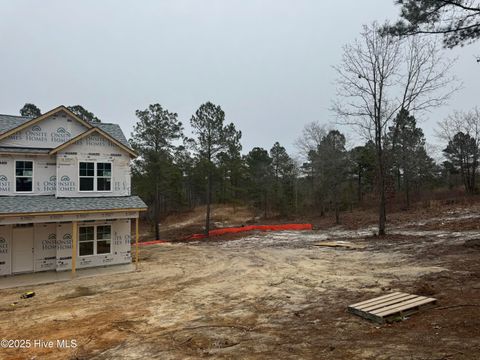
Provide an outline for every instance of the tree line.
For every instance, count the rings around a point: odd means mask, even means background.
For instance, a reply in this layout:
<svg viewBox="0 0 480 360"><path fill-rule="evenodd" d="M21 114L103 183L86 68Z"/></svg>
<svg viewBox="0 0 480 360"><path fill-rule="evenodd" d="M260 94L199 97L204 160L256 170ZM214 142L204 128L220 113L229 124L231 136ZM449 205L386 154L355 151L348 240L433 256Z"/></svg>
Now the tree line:
<svg viewBox="0 0 480 360"><path fill-rule="evenodd" d="M96 123L102 122L101 120L91 112L86 109L80 105L66 106L70 111L82 119L89 122ZM23 107L19 111L21 116L34 118L42 115L41 109L32 103L25 103Z"/></svg>
<svg viewBox="0 0 480 360"><path fill-rule="evenodd" d="M445 47L453 47L475 41L480 35L480 7L478 1L468 0L450 1L410 0L397 2L401 9L401 19L394 25L373 23L365 26L358 39L345 46L341 63L335 67L337 74L337 95L332 108L340 123L356 130L364 139L365 144L348 149L345 136L337 129L328 130L317 123L307 125L297 143L305 161L300 163L292 158L278 141L269 149L255 147L245 155L241 154L241 132L232 124L224 125L225 114L218 106L208 103L201 106L191 120L197 139L184 139L184 145L161 152L165 170L157 173L165 186L160 186L161 191L151 192L154 175L149 182L149 168L144 155L134 168L134 183L138 191L148 191L150 203L161 204L164 214L183 206L207 205L205 230L208 235L211 202L219 203L246 204L264 217L297 215L314 212L323 215L331 211L339 224L341 211L363 203L366 196L378 201L378 234L384 236L387 217L387 201L401 193L407 209L423 190L439 187L452 187L462 184L467 194L474 194L477 190L476 180L479 157L479 111L456 112L439 124L438 137L442 139L445 146L443 150L444 161L438 164L428 152L423 131L418 125L416 118L430 109L444 105L460 87L456 78L450 75L453 62L445 60L436 42L422 34L443 34ZM142 141L137 131L144 125L137 125L131 143L139 149ZM182 138L181 124L177 123L177 131L171 139ZM138 114L150 114L154 106L165 111L158 103ZM158 220L161 209L155 209L152 216Z"/></svg>
<svg viewBox="0 0 480 360"><path fill-rule="evenodd" d="M349 147L344 134L339 129L328 129L318 123L307 124L296 143L303 161L298 161L277 141L268 149L256 147L242 153L241 132L233 123L226 122L226 116L220 106L207 102L199 107L190 120L194 136L188 139L183 132L183 125L178 119L178 115L157 104L136 112L139 120L134 128L130 144L141 154L134 162L132 169L133 188L150 206L149 216L156 229L156 235L160 237L159 219L171 213L206 205L205 232L210 229L210 204L229 204L233 206L247 206L251 208L253 217L271 218L276 217L286 218L314 214L321 216L332 215L337 223L341 223L341 212L375 201L379 196L380 179L377 147L373 139L361 145ZM385 199L401 202L406 209L425 191L440 188L464 186L467 193L474 194L476 190L475 176L478 165L479 143L478 134L472 131L480 128L480 112L476 110L464 113L458 112L441 122L439 136L445 140L444 155L445 161L438 163L429 155L424 134L415 117L407 109L401 109L393 119L383 138L383 149Z"/></svg>
<svg viewBox="0 0 480 360"><path fill-rule="evenodd" d="M258 147L242 152L241 131L232 123L227 123L225 114L221 107L210 102L201 105L190 120L194 137L187 138L177 114L156 103L136 112L137 120L130 142L140 155L133 163L132 172L133 192L141 196L149 206L149 219L155 227L156 238L160 237L159 220L170 213L206 204L205 233L210 229L211 204L249 205L256 217L288 217L309 214L332 215L337 223L341 223L341 212L366 203L378 202L378 234L386 234L387 202L402 197L406 209L425 191L439 188L463 186L466 194L476 194L480 149L480 111L476 109L456 112L439 122L437 134L443 145L443 160L437 163L429 153L423 131L417 121L426 111L444 105L460 87L457 79L450 74L454 62L445 59L434 38L424 37L439 34L444 36L443 47L451 48L473 42L480 37L480 2L476 0L395 0L401 8L401 19L393 25L373 23L365 26L357 39L344 47L341 62L335 67L337 94L330 109L337 115L337 123L356 131L363 140L363 144L354 147L348 146L345 135L337 128L328 128L316 122L306 125L301 136L296 142L302 161L293 158L280 143L276 142L269 149ZM68 108L86 120L99 123L98 118L79 104ZM22 116L40 116L40 111L34 104L25 104L21 111Z"/></svg>
<svg viewBox="0 0 480 360"><path fill-rule="evenodd" d="M365 26L358 39L345 46L341 63L335 67L337 74L337 95L332 108L340 122L356 130L365 140L365 144L347 150L345 135L336 129L328 131L317 123L308 124L297 144L306 161L301 164L294 160L278 142L269 150L257 147L241 156L241 132L235 129L234 125L224 126L225 113L211 103L203 104L190 121L199 139L188 140L196 151L191 153L188 146L181 146L163 155L176 177L181 179L182 186L151 195L149 199L159 205L159 195L163 196L163 210L167 212L179 205L207 204L205 229L208 234L211 201L248 204L265 217L276 215L285 216L313 211L322 214L332 210L339 224L341 210L363 203L365 195L374 195L378 202L378 234L385 234L387 201L397 193L404 194L407 209L421 190L443 186L454 187L461 180L467 194L475 194L479 152L478 125L480 121L478 110L456 113L440 123L438 135L445 143L443 153L445 160L440 165L428 154L424 135L416 120L425 111L445 104L459 88L457 80L450 75L453 62L444 59L435 41L420 35L427 34L443 34L445 47L453 47L475 41L480 35L480 7L478 1L468 0L449 1L411 0L405 1L395 0L401 8L401 19L394 25L373 23ZM149 168L135 169L135 184L140 184ZM153 218L158 219L160 210L156 210ZM182 136L180 123L177 139ZM164 183L180 184L164 179ZM210 133L217 128L218 134Z"/></svg>

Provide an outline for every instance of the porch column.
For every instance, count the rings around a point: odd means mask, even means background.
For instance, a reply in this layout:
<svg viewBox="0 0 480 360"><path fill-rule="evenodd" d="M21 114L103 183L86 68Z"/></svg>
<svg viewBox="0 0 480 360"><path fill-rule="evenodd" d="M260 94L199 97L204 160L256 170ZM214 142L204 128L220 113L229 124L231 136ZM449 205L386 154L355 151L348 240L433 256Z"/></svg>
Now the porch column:
<svg viewBox="0 0 480 360"><path fill-rule="evenodd" d="M75 277L76 271L76 264L77 244L78 225L77 221L73 221L72 224L72 267L71 274L72 272L72 277Z"/></svg>
<svg viewBox="0 0 480 360"><path fill-rule="evenodd" d="M136 231L135 238L136 236L135 253L136 251L135 258L136 270L138 270L139 254L139 213L137 213L135 228L136 228L135 233Z"/></svg>

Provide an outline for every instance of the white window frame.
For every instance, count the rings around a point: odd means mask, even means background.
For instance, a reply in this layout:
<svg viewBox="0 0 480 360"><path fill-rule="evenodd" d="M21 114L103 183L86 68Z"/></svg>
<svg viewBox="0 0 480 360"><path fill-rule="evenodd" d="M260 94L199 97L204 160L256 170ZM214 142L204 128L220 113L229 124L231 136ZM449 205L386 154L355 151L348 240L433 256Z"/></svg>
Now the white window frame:
<svg viewBox="0 0 480 360"><path fill-rule="evenodd" d="M95 163L95 181L94 188L95 188L97 192L105 192L107 193L112 192L113 184L113 164L112 162L104 161L98 161L96 162ZM110 175L109 177L103 176L98 176L98 164L110 164ZM110 190L98 190L98 179L107 179L109 178L110 180Z"/></svg>
<svg viewBox="0 0 480 360"><path fill-rule="evenodd" d="M112 225L110 224L103 223L99 224L90 224L80 225L78 228L78 237L77 256L82 258L87 257L99 256L106 255L111 255L112 253ZM94 229L93 250L93 254L89 255L80 255L80 228L86 228L89 227L93 227ZM110 227L110 252L106 253L101 253L99 254L97 250L97 242L100 241L107 241L103 239L98 240L97 237L97 228L101 226L106 226Z"/></svg>
<svg viewBox="0 0 480 360"><path fill-rule="evenodd" d="M109 161L98 161L82 160L78 160L78 191L82 193L95 193L93 192L102 193L111 193L113 190L113 162ZM97 177L98 163L104 164L108 163L111 167L110 186L110 190L98 190L98 178L109 178L104 176L100 177ZM87 176L80 176L80 163L94 163L94 173L93 177ZM93 190L80 190L80 178L93 178Z"/></svg>
<svg viewBox="0 0 480 360"><path fill-rule="evenodd" d="M95 184L95 180L96 166L94 161L79 161L78 166L78 188L79 192L84 192L88 193L89 192L95 192L95 188L96 188ZM93 163L93 176L81 176L80 173L80 169L81 163ZM93 189L91 190L81 190L81 178L92 178L93 180Z"/></svg>
<svg viewBox="0 0 480 360"><path fill-rule="evenodd" d="M35 163L33 159L19 159L14 161L14 181L15 191L13 192L20 194L27 194L34 193L34 189L35 185L34 179L35 167ZM32 163L32 177L31 175L32 183L32 190L30 191L17 191L17 177L28 177L26 176L17 176L16 171L17 162L27 162L27 161Z"/></svg>
<svg viewBox="0 0 480 360"><path fill-rule="evenodd" d="M96 231L95 227L92 223L92 225L79 226L78 231L78 245L77 256L82 257L96 256L95 255L96 251L95 247ZM91 240L85 241L81 241L80 236L80 229L85 228L89 228L87 227L92 227L93 229L93 239ZM92 246L93 252L93 253L89 255L81 255L80 252L80 244L84 242L92 242L93 244L93 248Z"/></svg>

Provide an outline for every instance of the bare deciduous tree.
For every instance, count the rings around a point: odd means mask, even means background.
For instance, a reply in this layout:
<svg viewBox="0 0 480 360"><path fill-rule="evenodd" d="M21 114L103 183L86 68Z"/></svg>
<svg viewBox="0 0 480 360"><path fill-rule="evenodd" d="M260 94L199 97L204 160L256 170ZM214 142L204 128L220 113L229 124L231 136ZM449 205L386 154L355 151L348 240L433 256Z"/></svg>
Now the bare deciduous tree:
<svg viewBox="0 0 480 360"><path fill-rule="evenodd" d="M447 143L444 153L451 162L453 166L458 168L464 184L466 192L471 194L476 191L476 175L479 164L480 156L480 111L477 107L467 112L457 111L452 114L442 121L438 123L439 127L437 134L439 138Z"/></svg>
<svg viewBox="0 0 480 360"><path fill-rule="evenodd" d="M436 134L440 139L447 142L452 140L454 135L459 132L462 132L471 136L480 141L480 109L476 107L469 111L456 111L452 114L442 121L438 123L439 128Z"/></svg>
<svg viewBox="0 0 480 360"><path fill-rule="evenodd" d="M315 151L320 144L323 138L327 135L328 131L326 126L316 121L308 123L304 127L301 136L297 138L294 144L298 150L302 158L306 159L310 151Z"/></svg>
<svg viewBox="0 0 480 360"><path fill-rule="evenodd" d="M399 87L402 91L402 97L396 101L397 105L394 109L398 112L403 109L411 113L418 113L426 110L444 105L455 91L460 90L460 85L454 76L451 76L451 69L456 60L447 60L443 58L441 48L436 42L421 36L414 36L403 42L403 52L405 60L401 65L398 75L400 79L399 82ZM395 148L398 131L396 127L393 138L392 147Z"/></svg>
<svg viewBox="0 0 480 360"><path fill-rule="evenodd" d="M350 45L345 45L341 65L334 67L337 73L337 93L338 99L334 102L333 109L343 124L352 125L367 139L374 141L376 148L379 200L379 235L385 235L386 211L386 170L384 140L390 122L402 108L412 112L424 111L444 104L453 92L457 89L455 79L449 75L452 62L445 62L436 46L418 37L402 39L381 31L381 27L377 22L369 26L364 26L360 38Z"/></svg>

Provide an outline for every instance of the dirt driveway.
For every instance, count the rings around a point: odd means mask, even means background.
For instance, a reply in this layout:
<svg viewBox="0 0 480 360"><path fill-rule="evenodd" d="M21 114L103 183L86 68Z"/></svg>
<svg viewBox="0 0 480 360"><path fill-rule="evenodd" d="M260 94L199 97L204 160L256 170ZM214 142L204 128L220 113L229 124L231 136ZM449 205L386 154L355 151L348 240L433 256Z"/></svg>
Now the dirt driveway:
<svg viewBox="0 0 480 360"><path fill-rule="evenodd" d="M18 296L24 289L0 290L0 337L11 339L75 340L79 346L70 349L44 348L13 350L0 349L0 359L187 359L206 358L245 359L477 359L480 352L480 249L475 246L465 246L465 242L480 236L479 230L465 232L416 230L409 224L392 230L390 235L384 239L372 238L372 230L350 231L335 229L324 231L251 234L239 239L227 239L205 242L156 245L142 248L140 272L74 280L69 282L39 286L33 289L37 294L34 298L19 301ZM346 305L393 291L403 291L439 298L438 307L415 315L404 322L380 326L346 313ZM356 246L350 249L316 246L322 240L347 240Z"/></svg>

